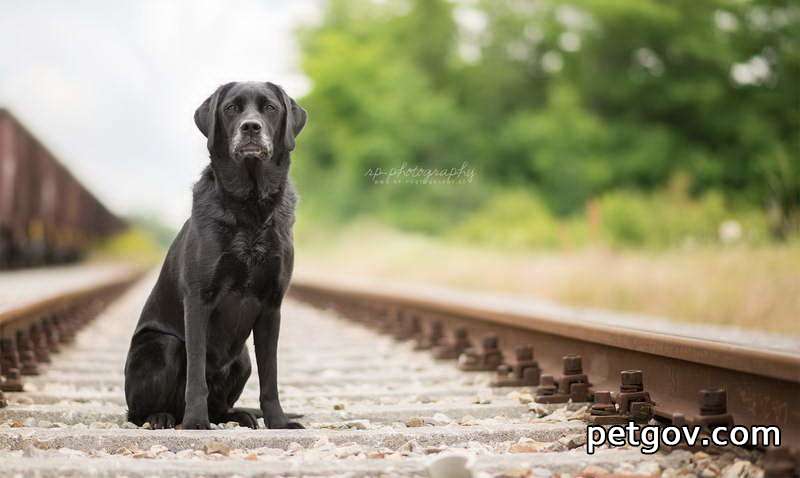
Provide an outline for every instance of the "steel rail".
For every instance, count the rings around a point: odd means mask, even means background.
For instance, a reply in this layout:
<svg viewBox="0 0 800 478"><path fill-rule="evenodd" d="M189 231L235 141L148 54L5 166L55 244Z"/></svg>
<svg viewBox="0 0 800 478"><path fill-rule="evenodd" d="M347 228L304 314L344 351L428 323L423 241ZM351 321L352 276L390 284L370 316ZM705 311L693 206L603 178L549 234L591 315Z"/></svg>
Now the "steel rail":
<svg viewBox="0 0 800 478"><path fill-rule="evenodd" d="M564 355L580 355L593 390L619 390L621 371L634 369L642 371L646 388L656 403L654 415L659 421L681 423L701 415L698 400L701 390L723 388L727 393L727 409L737 425L776 425L781 428L783 441L795 446L800 444L800 354L750 348L739 345L613 326L544 313L521 310L493 300L485 302L475 295L364 283L348 283L316 278L299 278L291 285L290 294L298 299L339 310L346 315L357 315L365 313L412 314L427 325L436 320L450 330L465 328L472 339L490 334L497 336L506 358L516 345L531 344L535 351L535 356L545 373L559 373Z"/></svg>
<svg viewBox="0 0 800 478"><path fill-rule="evenodd" d="M139 271L133 271L109 281L60 294L17 306L0 312L0 328L7 328L21 325L28 320L33 320L52 311L58 310L71 304L84 301L127 286L133 283L143 274Z"/></svg>
<svg viewBox="0 0 800 478"><path fill-rule="evenodd" d="M101 310L145 274L141 269L130 269L99 281L93 284L23 303L18 304L0 311L0 407L6 406L2 391L24 391L23 375L39 375L39 364L52 362L52 354L58 352L61 344L70 343L79 329L99 314Z"/></svg>

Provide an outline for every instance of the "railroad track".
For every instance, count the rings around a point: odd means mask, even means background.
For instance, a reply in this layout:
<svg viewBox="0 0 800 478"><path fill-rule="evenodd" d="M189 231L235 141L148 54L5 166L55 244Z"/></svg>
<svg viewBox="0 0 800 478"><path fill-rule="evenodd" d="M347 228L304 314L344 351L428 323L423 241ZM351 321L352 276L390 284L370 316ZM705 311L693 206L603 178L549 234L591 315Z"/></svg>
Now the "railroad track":
<svg viewBox="0 0 800 478"><path fill-rule="evenodd" d="M23 376L38 376L41 372L41 366L52 362L52 355L74 340L76 332L93 319L141 275L137 269L119 265L92 265L80 267L67 267L6 273L0 277L0 407L6 403L2 392L22 392L24 384Z"/></svg>
<svg viewBox="0 0 800 478"><path fill-rule="evenodd" d="M723 476L727 478L792 473L785 456L764 457L760 451L737 448L697 451L681 449L649 456L632 447L603 447L591 456L584 451L587 421L593 416L591 402L561 403L559 386L565 378L555 377L556 389L526 385L538 366L540 382L549 383L548 374L561 375L566 362L571 393L588 394L612 383L617 359L594 354L553 338L554 330L537 328L465 306L391 292L297 281L284 305L284 321L279 353L279 381L285 410L301 414L306 430L252 430L221 424L208 431L142 429L125 421L122 369L133 327L155 277L149 275L128 290L81 330L46 364L37 363L39 375L25 377L24 392L6 392L7 407L0 409L0 470L4 475L75 476L425 476L460 456L470 456L475 476L599 476L607 473L646 476ZM659 404L651 408L655 419L681 419L679 413L660 405L695 407L664 393L649 368L661 358L642 362L646 388ZM257 377L251 377L239 402L244 406L258 406ZM476 348L456 360L458 328ZM500 378L495 371L466 371L461 369L497 368L500 351L511 367ZM574 328L571 341L592 340ZM729 400L728 409L739 423L735 400ZM592 386L587 389L577 377L585 373ZM638 374L625 378L635 388ZM498 388L498 379L514 386ZM604 360L607 377L598 373ZM525 346L534 345L534 357ZM433 355L455 357L436 360ZM789 376L788 386L798 386Z"/></svg>

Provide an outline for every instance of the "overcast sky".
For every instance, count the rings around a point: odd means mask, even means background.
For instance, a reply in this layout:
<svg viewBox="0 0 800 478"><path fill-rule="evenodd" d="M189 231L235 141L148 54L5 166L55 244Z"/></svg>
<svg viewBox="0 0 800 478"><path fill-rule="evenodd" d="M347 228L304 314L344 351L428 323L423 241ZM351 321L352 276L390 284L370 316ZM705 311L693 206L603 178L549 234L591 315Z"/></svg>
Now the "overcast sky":
<svg viewBox="0 0 800 478"><path fill-rule="evenodd" d="M291 96L302 96L310 86L300 71L293 29L300 24L318 20L322 0L250 0L221 2L195 0L183 2L158 0L123 2L91 1L41 1L29 2L4 0L0 22L0 106L6 107L31 130L95 194L116 212L153 211L171 225L180 225L188 215L191 199L190 188L208 159L204 138L194 125L193 111L219 84L233 80L269 80L282 84Z"/></svg>

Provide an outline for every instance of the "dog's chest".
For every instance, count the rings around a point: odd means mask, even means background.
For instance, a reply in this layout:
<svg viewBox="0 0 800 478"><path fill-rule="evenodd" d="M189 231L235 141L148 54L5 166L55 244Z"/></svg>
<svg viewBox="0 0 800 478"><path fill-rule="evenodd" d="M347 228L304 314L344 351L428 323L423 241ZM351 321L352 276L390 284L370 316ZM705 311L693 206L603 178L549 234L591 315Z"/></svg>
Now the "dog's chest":
<svg viewBox="0 0 800 478"><path fill-rule="evenodd" d="M277 243L274 231L266 227L240 230L235 232L231 240L231 251L238 260L250 267L256 266L267 261L270 255L274 255L278 252L276 247Z"/></svg>
<svg viewBox="0 0 800 478"><path fill-rule="evenodd" d="M269 301L281 295L280 279L282 268L282 257L283 253L276 233L273 229L266 227L252 229L240 229L231 234L226 253L217 264L215 275L215 285L211 288L225 294L233 293L237 297L248 296Z"/></svg>

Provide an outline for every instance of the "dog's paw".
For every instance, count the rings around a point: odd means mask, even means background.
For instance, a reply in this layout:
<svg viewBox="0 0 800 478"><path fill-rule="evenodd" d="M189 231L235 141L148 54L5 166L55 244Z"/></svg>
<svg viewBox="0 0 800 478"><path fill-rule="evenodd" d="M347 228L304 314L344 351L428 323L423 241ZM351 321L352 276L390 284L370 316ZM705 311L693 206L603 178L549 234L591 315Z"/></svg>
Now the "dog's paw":
<svg viewBox="0 0 800 478"><path fill-rule="evenodd" d="M283 410L279 402L275 401L271 402L262 403L262 409L265 426L270 429L303 429L304 427L299 422L290 421L289 417ZM296 414L291 417L294 418Z"/></svg>
<svg viewBox="0 0 800 478"><path fill-rule="evenodd" d="M297 422L291 421L284 415L280 417L276 417L269 419L265 418L265 425L270 429L304 429L305 427L301 424Z"/></svg>
<svg viewBox="0 0 800 478"><path fill-rule="evenodd" d="M301 424L297 422L287 421L283 422L271 422L267 425L269 429L304 429L305 427Z"/></svg>
<svg viewBox="0 0 800 478"><path fill-rule="evenodd" d="M210 423L208 419L198 419L189 417L185 417L182 423L176 427L177 429L190 430L206 430L210 429Z"/></svg>
<svg viewBox="0 0 800 478"><path fill-rule="evenodd" d="M168 429L175 428L175 423L176 421L173 415L168 413L158 413L149 415L146 421L150 423L151 429Z"/></svg>
<svg viewBox="0 0 800 478"><path fill-rule="evenodd" d="M233 408L223 416L221 421L224 422L232 421L237 422L240 426L254 429L258 429L258 416L252 411L247 409Z"/></svg>

